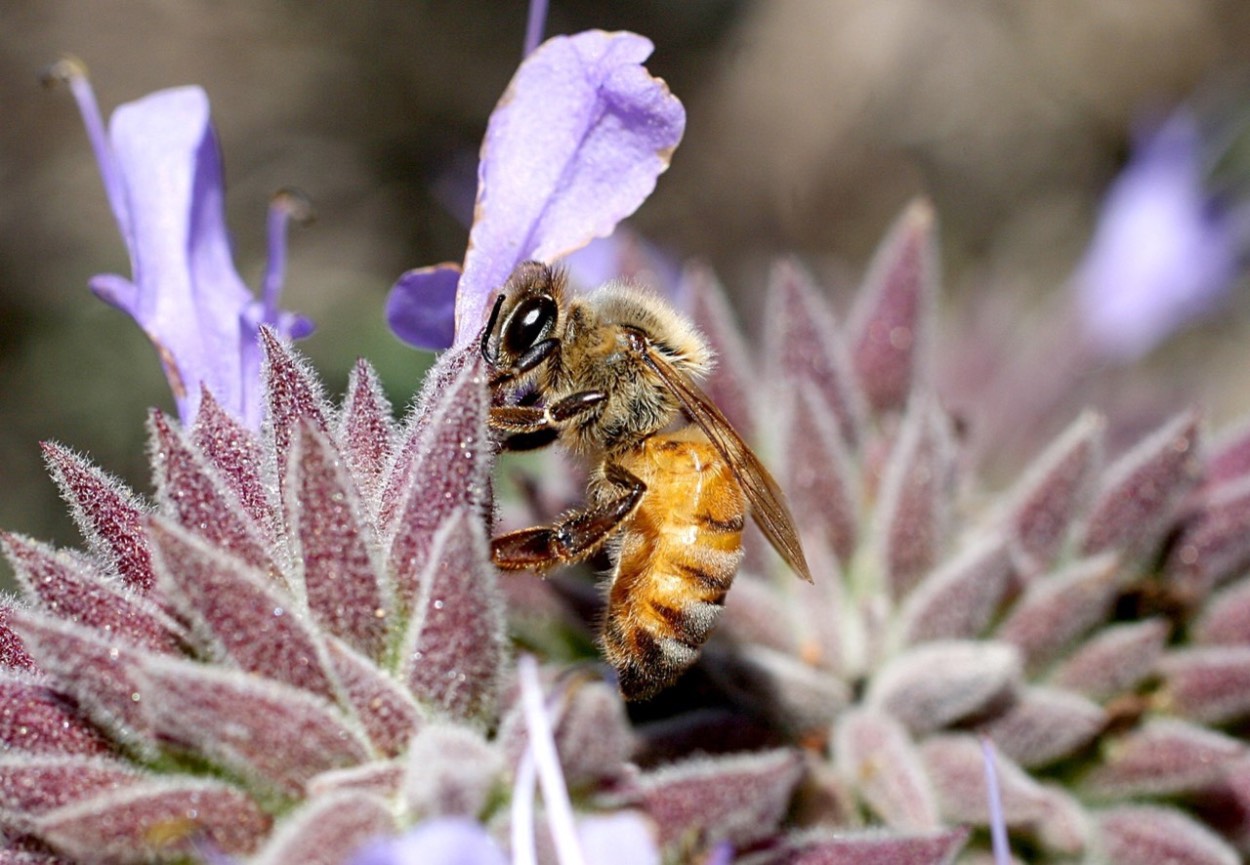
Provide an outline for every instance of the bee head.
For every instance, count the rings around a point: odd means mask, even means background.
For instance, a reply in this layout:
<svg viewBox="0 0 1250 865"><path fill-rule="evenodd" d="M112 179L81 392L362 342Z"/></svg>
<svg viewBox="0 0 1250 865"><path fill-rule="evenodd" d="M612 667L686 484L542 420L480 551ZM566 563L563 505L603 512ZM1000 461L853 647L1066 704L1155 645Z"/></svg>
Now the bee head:
<svg viewBox="0 0 1250 865"><path fill-rule="evenodd" d="M566 279L562 272L540 262L526 261L517 267L497 298L481 340L481 353L487 364L498 373L498 381L512 380L537 367L558 347L558 340L553 337L560 316L560 300Z"/></svg>

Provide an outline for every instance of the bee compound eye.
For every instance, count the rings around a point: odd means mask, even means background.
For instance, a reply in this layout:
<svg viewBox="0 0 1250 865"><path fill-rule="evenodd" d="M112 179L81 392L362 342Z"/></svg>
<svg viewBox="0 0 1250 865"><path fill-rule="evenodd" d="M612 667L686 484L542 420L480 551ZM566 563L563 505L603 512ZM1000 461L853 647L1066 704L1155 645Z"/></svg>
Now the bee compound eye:
<svg viewBox="0 0 1250 865"><path fill-rule="evenodd" d="M557 313L556 301L545 295L524 299L509 317L502 334L503 349L510 355L516 356L521 354L549 335L555 324Z"/></svg>

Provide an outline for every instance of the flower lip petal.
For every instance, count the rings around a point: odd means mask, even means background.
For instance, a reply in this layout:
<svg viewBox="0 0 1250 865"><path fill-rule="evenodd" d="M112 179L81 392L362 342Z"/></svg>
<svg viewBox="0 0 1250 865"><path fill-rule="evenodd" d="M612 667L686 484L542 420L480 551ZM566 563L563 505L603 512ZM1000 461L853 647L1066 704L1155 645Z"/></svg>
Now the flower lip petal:
<svg viewBox="0 0 1250 865"><path fill-rule="evenodd" d="M504 283L517 263L528 258L550 261L582 247L593 238L609 234L620 220L631 214L650 193L684 132L685 110L660 79L652 77L640 64L653 50L652 42L634 33L590 31L548 40L523 62L491 117L482 148L475 219L456 302L456 342L461 345L474 337L491 293Z"/></svg>
<svg viewBox="0 0 1250 865"><path fill-rule="evenodd" d="M456 294L461 274L460 266L453 263L445 263L411 270L400 276L387 298L386 317L391 330L404 341L415 347L436 350L451 346L454 337Z"/></svg>

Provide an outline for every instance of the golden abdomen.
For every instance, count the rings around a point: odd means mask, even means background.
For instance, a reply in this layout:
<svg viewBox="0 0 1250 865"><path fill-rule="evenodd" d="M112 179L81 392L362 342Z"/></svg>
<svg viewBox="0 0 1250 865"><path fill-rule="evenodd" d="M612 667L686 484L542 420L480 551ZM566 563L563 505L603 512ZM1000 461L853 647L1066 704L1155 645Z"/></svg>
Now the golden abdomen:
<svg viewBox="0 0 1250 865"><path fill-rule="evenodd" d="M618 671L622 693L629 699L644 699L670 685L694 660L713 628L742 557L741 538L747 511L744 495L722 457L696 427L670 434L654 436L617 461L646 484L647 492L618 537L602 638L606 657Z"/></svg>

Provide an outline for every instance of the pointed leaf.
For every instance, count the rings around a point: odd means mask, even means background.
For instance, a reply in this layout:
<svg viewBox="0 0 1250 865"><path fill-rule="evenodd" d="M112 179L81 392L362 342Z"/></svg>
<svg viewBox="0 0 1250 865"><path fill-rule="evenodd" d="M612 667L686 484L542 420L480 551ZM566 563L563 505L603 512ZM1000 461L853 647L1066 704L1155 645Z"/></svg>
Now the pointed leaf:
<svg viewBox="0 0 1250 865"><path fill-rule="evenodd" d="M1250 646L1221 647L1174 650L1159 662L1158 669L1165 681L1162 697L1166 706L1176 714L1205 724L1224 724L1250 717Z"/></svg>
<svg viewBox="0 0 1250 865"><path fill-rule="evenodd" d="M830 310L819 294L809 275L793 261L781 261L774 265L769 282L770 309L767 318L772 325L767 335L768 357L776 359L776 369L771 372L776 380L789 382L796 386L808 381L820 395L835 418L844 442L853 448L859 444L864 426L867 407L852 373L849 359Z"/></svg>
<svg viewBox="0 0 1250 865"><path fill-rule="evenodd" d="M993 534L974 541L961 553L927 576L904 600L898 616L899 632L906 645L944 639L970 639L981 635L998 612L1014 583L1016 572L1007 542L1001 535Z"/></svg>
<svg viewBox="0 0 1250 865"><path fill-rule="evenodd" d="M300 434L292 452L293 462L285 485L286 523L298 541L297 567L301 569L303 593L312 618L324 628L375 660L382 656L393 613L392 601L383 583L382 569L377 557L377 543L347 471L333 445L307 421L300 420Z"/></svg>
<svg viewBox="0 0 1250 865"><path fill-rule="evenodd" d="M710 845L722 840L739 846L763 838L774 832L787 809L793 791L802 773L801 761L794 752L778 750L727 757L689 759L640 776L623 793L623 797L646 811L658 825L662 845L669 845L684 837L698 837Z"/></svg>
<svg viewBox="0 0 1250 865"><path fill-rule="evenodd" d="M471 729L446 723L433 723L425 726L412 742L406 761L407 770L403 787L404 800L409 811L421 819L444 816L478 817L483 811L490 796L500 781L504 764L502 753L487 742L481 734Z"/></svg>
<svg viewBox="0 0 1250 865"><path fill-rule="evenodd" d="M1118 589L1118 562L1113 555L1107 554L1075 562L1064 570L1032 583L996 632L996 637L1019 648L1028 670L1035 671L1043 667L1108 617Z"/></svg>
<svg viewBox="0 0 1250 865"><path fill-rule="evenodd" d="M868 706L882 710L898 719L912 734L919 734L934 730L981 712L1011 696L1019 684L1022 676L1020 655L1012 645L987 641L939 641L916 646L889 661L872 680L865 701Z"/></svg>
<svg viewBox="0 0 1250 865"><path fill-rule="evenodd" d="M1103 422L1100 416L1087 412L1079 417L1034 463L1010 497L1009 522L1016 550L1026 574L1031 576L1042 572L1052 564L1078 511L1089 493L1094 472L1100 463Z"/></svg>
<svg viewBox="0 0 1250 865"><path fill-rule="evenodd" d="M1171 628L1163 619L1151 619L1140 622L1114 625L1101 630L1060 665L1050 679L1057 686L1081 693L1092 699L1104 701L1123 693L1130 692L1154 672L1157 660L1162 656Z"/></svg>
<svg viewBox="0 0 1250 865"><path fill-rule="evenodd" d="M951 865L965 845L969 834L965 827L920 834L901 834L870 831L819 830L802 833L788 838L781 850L750 861L754 865L896 865Z"/></svg>
<svg viewBox="0 0 1250 865"><path fill-rule="evenodd" d="M164 515L171 517L185 529L196 534L215 547L232 554L258 570L277 574L277 569L268 552L268 545L239 502L188 443L181 431L175 431L164 414L154 409L149 416L150 447L158 499Z"/></svg>
<svg viewBox="0 0 1250 865"><path fill-rule="evenodd" d="M410 694L386 672L339 641L330 640L329 651L335 673L347 698L376 748L385 755L394 756L404 751L422 723L422 713Z"/></svg>
<svg viewBox="0 0 1250 865"><path fill-rule="evenodd" d="M349 790L376 795L388 799L397 796L401 788L404 776L404 768L398 761L375 761L356 766L324 772L309 781L306 786L307 795L311 798L342 790Z"/></svg>
<svg viewBox="0 0 1250 865"><path fill-rule="evenodd" d="M1243 418L1237 424L1225 430L1204 449L1203 457L1204 467L1204 479L1207 485L1214 487L1250 475L1250 418Z"/></svg>
<svg viewBox="0 0 1250 865"><path fill-rule="evenodd" d="M324 396L320 381L305 359L281 341L271 329L262 326L259 333L265 355L263 373L267 405L265 432L272 442L277 467L288 465L288 451L292 446L300 420L308 422L322 433L329 434L332 411Z"/></svg>
<svg viewBox="0 0 1250 865"><path fill-rule="evenodd" d="M75 700L82 711L120 740L142 750L153 748L150 725L143 711L140 688L136 673L139 661L146 654L114 637L107 637L89 629L24 610L13 610L12 624L41 669L56 683L56 688Z"/></svg>
<svg viewBox="0 0 1250 865"><path fill-rule="evenodd" d="M411 605L418 590L418 579L430 559L436 530L453 514L461 510L483 515L488 509L491 460L491 449L486 421L489 404L486 381L479 362L465 367L449 388L441 394L432 416L422 433L413 470L414 482L408 491L397 532L391 544L388 565L402 605Z"/></svg>
<svg viewBox="0 0 1250 865"><path fill-rule="evenodd" d="M379 526L388 536L393 534L395 521L401 515L416 482L416 465L426 438L426 431L434 420L448 414L448 392L461 376L467 366L476 367L481 361L480 348L474 344L442 353L427 373L423 382L421 392L414 406L405 419L392 462L387 466L379 507Z"/></svg>
<svg viewBox="0 0 1250 865"><path fill-rule="evenodd" d="M209 462L249 515L253 523L268 538L272 538L275 515L261 476L263 460L260 442L252 431L238 422L222 408L211 393L206 390L202 395L196 419L192 428L191 439L195 447Z"/></svg>
<svg viewBox="0 0 1250 865"><path fill-rule="evenodd" d="M1103 812L1097 819L1102 838L1101 851L1108 862L1148 865L1236 865L1242 860L1236 852L1211 831L1180 812L1167 808L1147 806L1122 806Z"/></svg>
<svg viewBox="0 0 1250 865"><path fill-rule="evenodd" d="M35 815L78 801L132 785L148 777L125 764L95 757L60 755L50 756L12 753L0 756L0 812Z"/></svg>
<svg viewBox="0 0 1250 865"><path fill-rule="evenodd" d="M369 760L369 747L335 708L322 699L283 684L254 675L190 662L163 658L149 660L143 667L145 710L163 739L178 743L247 777L297 795L307 780L324 771Z"/></svg>
<svg viewBox="0 0 1250 865"><path fill-rule="evenodd" d="M178 604L201 638L219 656L229 658L242 669L264 675L334 700L336 693L325 660L321 638L314 626L303 620L291 599L278 589L267 576L164 521L154 520L150 530L158 552L157 561L162 588Z"/></svg>
<svg viewBox="0 0 1250 865"><path fill-rule="evenodd" d="M181 778L152 780L50 811L37 820L37 834L59 851L82 862L166 860L189 856L204 845L228 854L241 854L253 851L269 828L270 819L250 798L232 786L210 779Z"/></svg>
<svg viewBox="0 0 1250 865"><path fill-rule="evenodd" d="M888 714L861 708L845 713L837 723L835 739L835 763L848 776L855 790L873 812L891 828L907 831L941 828L936 798L918 751L904 727Z"/></svg>
<svg viewBox="0 0 1250 865"><path fill-rule="evenodd" d="M1199 480L1201 468L1197 456L1198 422L1194 413L1185 413L1174 419L1149 436L1108 468L1090 511L1084 522L1081 549L1088 554L1116 548L1140 553L1160 541L1159 533L1173 517L1183 498Z"/></svg>
<svg viewBox="0 0 1250 865"><path fill-rule="evenodd" d="M1221 778L1228 763L1246 752L1244 745L1237 740L1187 722L1159 717L1148 721L1142 726L1104 744L1103 763L1081 778L1079 789L1084 795L1101 800L1120 801L1143 797L1175 796L1200 792Z"/></svg>
<svg viewBox="0 0 1250 865"><path fill-rule="evenodd" d="M258 865L343 865L372 838L394 834L396 830L395 821L386 801L376 796L357 791L338 791L311 800L282 820L254 862Z"/></svg>
<svg viewBox="0 0 1250 865"><path fill-rule="evenodd" d="M14 670L0 670L0 751L30 754L66 754L87 755L106 754L113 750L108 741L66 698L56 693L41 679L27 672Z"/></svg>
<svg viewBox="0 0 1250 865"><path fill-rule="evenodd" d="M123 483L55 443L43 443L42 448L48 468L70 508L76 524L93 552L110 562L128 585L142 593L149 591L155 583L150 550L143 523L146 511L137 498Z"/></svg>
<svg viewBox="0 0 1250 865"><path fill-rule="evenodd" d="M885 570L889 594L896 599L903 598L938 560L946 538L954 480L955 450L948 419L928 397L920 397L909 408L884 474L877 512L877 543Z"/></svg>
<svg viewBox="0 0 1250 865"><path fill-rule="evenodd" d="M1100 706L1076 694L1056 689L1033 687L1024 690L1006 711L982 725L979 729L994 741L1000 752L1027 769L1048 765L1071 755L1089 743L1102 732L1109 719L1107 714Z"/></svg>
<svg viewBox="0 0 1250 865"><path fill-rule="evenodd" d="M364 501L372 503L380 493L386 467L391 459L394 442L392 410L374 370L365 360L359 360L351 373L337 437L344 457Z"/></svg>
<svg viewBox="0 0 1250 865"><path fill-rule="evenodd" d="M716 365L704 384L703 389L731 422L736 430L749 442L753 437L755 422L750 395L752 380L750 364L752 360L723 287L709 268L700 264L690 264L683 270L680 290L688 299L690 317L702 333L716 358Z"/></svg>
<svg viewBox="0 0 1250 865"><path fill-rule="evenodd" d="M616 689L601 681L569 684L564 709L555 721L554 738L567 783L572 788L591 787L617 777L629 759L636 744L623 701Z"/></svg>
<svg viewBox="0 0 1250 865"><path fill-rule="evenodd" d="M917 200L910 204L880 244L866 275L855 309L848 322L853 368L871 407L878 413L904 408L925 373L932 333L939 278L933 209L929 201Z"/></svg>
<svg viewBox="0 0 1250 865"><path fill-rule="evenodd" d="M452 717L461 720L485 720L491 717L495 706L504 656L504 621L497 579L481 520L472 512L462 509L449 516L434 535L426 566L419 580L419 592L413 605L410 627L403 641L401 675L417 698L429 702Z"/></svg>
<svg viewBox="0 0 1250 865"><path fill-rule="evenodd" d="M1188 521L1172 549L1165 569L1168 576L1184 592L1195 599L1203 598L1215 587L1231 576L1240 572L1250 561L1250 477L1226 484L1208 494L1196 515Z"/></svg>
<svg viewBox="0 0 1250 865"><path fill-rule="evenodd" d="M857 547L858 537L859 484L854 472L852 461L830 411L809 383L798 383L791 418L783 445L786 456L785 488L800 531L804 538L819 538L830 546L843 564L849 562Z"/></svg>
<svg viewBox="0 0 1250 865"><path fill-rule="evenodd" d="M1250 645L1250 579L1244 579L1215 594L1203 607L1202 614L1190 631L1191 641L1198 644L1223 645Z"/></svg>
<svg viewBox="0 0 1250 865"><path fill-rule="evenodd" d="M108 580L80 555L57 551L31 540L0 532L0 544L16 573L18 580L28 594L39 599L43 611L107 634L113 634L140 648L167 653L179 651L175 634L181 630L178 625L131 590L127 590L120 582Z"/></svg>
<svg viewBox="0 0 1250 865"><path fill-rule="evenodd" d="M20 638L12 629L10 623L10 618L12 606L6 598L0 597L0 672L21 670L31 672L35 671L36 665L25 648Z"/></svg>

